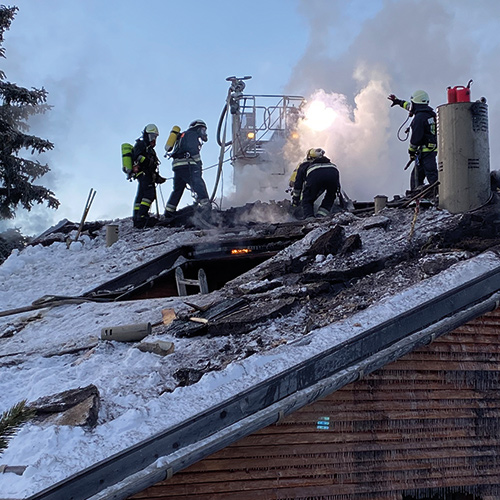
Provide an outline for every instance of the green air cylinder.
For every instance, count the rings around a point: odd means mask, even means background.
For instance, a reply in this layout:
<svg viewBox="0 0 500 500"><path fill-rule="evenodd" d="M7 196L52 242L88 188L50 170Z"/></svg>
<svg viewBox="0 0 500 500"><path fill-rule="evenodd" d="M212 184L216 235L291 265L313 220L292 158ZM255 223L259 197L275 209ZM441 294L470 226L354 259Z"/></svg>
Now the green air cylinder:
<svg viewBox="0 0 500 500"><path fill-rule="evenodd" d="M173 126L173 127L167 139L165 146L165 150L167 153L171 151L174 145L181 130L179 126Z"/></svg>
<svg viewBox="0 0 500 500"><path fill-rule="evenodd" d="M135 342L140 341L152 333L152 328L151 323L146 323L142 324L135 324L111 327L106 327L101 329L101 340L111 340L123 342Z"/></svg>
<svg viewBox="0 0 500 500"><path fill-rule="evenodd" d="M124 173L129 174L132 172L132 153L133 147L131 144L127 143L123 143L121 146L122 158L122 169Z"/></svg>

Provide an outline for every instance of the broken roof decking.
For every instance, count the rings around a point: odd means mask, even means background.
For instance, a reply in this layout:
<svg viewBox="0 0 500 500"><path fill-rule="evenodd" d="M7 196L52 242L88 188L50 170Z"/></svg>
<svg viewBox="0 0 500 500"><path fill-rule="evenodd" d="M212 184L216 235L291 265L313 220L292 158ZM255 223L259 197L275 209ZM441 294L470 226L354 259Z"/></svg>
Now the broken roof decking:
<svg viewBox="0 0 500 500"><path fill-rule="evenodd" d="M175 352L166 358L138 354L140 345L100 342L96 348L82 356L69 356L42 372L51 387L35 395L55 394L60 388L73 389L83 381L96 384L101 394L102 409L98 426L80 437L78 429L60 429L74 438L74 448L61 443L54 449L45 437L60 433L52 426L26 429L19 441L21 454L11 455L10 463L33 464L31 476L12 481L11 498L33 494L64 479L76 477L84 469L90 470L130 449L134 455L140 442L194 419L197 414L223 403L283 371L349 339L361 331L360 326L342 320L380 300L377 306L355 316L365 330L398 314L398 310L388 310L387 296L404 298L403 291L431 275L441 273L453 263L471 258L471 253L460 249L469 248L474 254L497 243L494 231L474 214L473 223L487 229L479 249L468 244L474 234L470 216L456 216L432 209L420 212L412 239L407 238L414 211L388 209L378 216L364 219L348 213L338 214L331 218L302 223L309 234L216 292L191 297L189 302L202 306L241 296L267 311L267 300L282 297L296 298L296 306L292 313L260 325L247 334L218 337L177 338ZM48 309L40 322L29 323L20 334L5 343L16 356L9 356L10 373L22 383L28 375L38 378L35 353L45 357L47 341L56 349L73 343L86 347L102 326L153 320L163 307L173 307L184 318L187 304L178 298L114 303L86 303L81 306L67 306L59 311ZM158 228L142 233L128 231L124 220L123 240L108 249L99 248L99 242L81 253L68 253L53 245L44 250L33 249L47 268L64 258L57 290L73 291L75 271L94 278L85 280L87 290L109 270L130 269L130 265L161 254L182 244L214 241L214 232L179 233L171 240L167 229ZM222 442L221 431L191 446L196 456L188 456L185 448L167 460L178 470L192 460L198 460L205 444L215 450ZM186 388L174 373L180 368L202 367L208 362L203 379ZM437 277L421 283L421 290L433 283L427 298L437 295L435 288L452 289L462 278L461 274L447 272L448 280L442 288ZM350 246L348 252L330 250L331 236L343 234L346 242L356 235L361 241L361 247ZM243 434L249 418L257 427L265 423L260 412L225 429L230 443L237 426ZM32 433L42 437L36 459L23 453L23 446ZM299 391L263 411L276 418L276 405L286 405L296 396L295 409L305 402L304 391ZM254 228L250 234L270 235L281 231L280 227L267 224ZM163 326L156 327L153 339L173 340ZM131 431L122 427L131 412L139 418ZM26 292L53 293L54 282L43 282L45 286ZM4 271L31 259L31 251L25 257L21 254ZM7 395L26 394L25 390L13 391L3 380ZM23 272L15 275L20 283L23 279L30 266L22 266ZM26 340L32 348L27 359L22 345ZM414 304L410 301L400 307L400 313L410 309ZM141 362L130 367L127 361L129 355ZM133 386L129 384L131 371L138 374ZM108 485L120 480L110 472ZM51 379L58 380L63 375L59 386L50 385ZM113 493L103 492L104 498L113 498ZM150 375L154 375L155 385L149 385ZM143 244L153 242L152 252ZM153 472L165 474L152 464ZM16 320L8 327L19 328ZM231 230L231 240L239 231ZM471 260L459 266L473 265ZM48 337L42 342L41 331ZM356 376L357 365L350 371ZM238 233L249 235L248 229Z"/></svg>
<svg viewBox="0 0 500 500"><path fill-rule="evenodd" d="M99 499L124 498L153 484L199 460L238 439L275 422L284 416L403 355L419 345L430 342L436 337L498 306L500 285L500 259L495 252L489 251L454 267L360 313L342 322L317 330L302 340L275 350L265 366L257 367L266 373L266 378L252 386L246 379L252 378L251 369L242 376L241 385L233 384L231 392L226 399L210 408L132 447L105 460L29 498L33 500L78 499L92 498ZM300 348L305 345L309 346L305 354Z"/></svg>
<svg viewBox="0 0 500 500"><path fill-rule="evenodd" d="M173 275L175 268L190 262L194 262L230 256L234 261L242 256L231 255L231 251L235 249L247 249L253 251L248 257L254 257L264 253L270 256L286 247L299 238L304 236L302 228L294 225L289 235L281 235L233 237L227 236L217 241L200 243L180 246L161 255L85 293L84 297L95 298L112 298L117 301L130 297L133 293L153 286L155 281L168 275Z"/></svg>

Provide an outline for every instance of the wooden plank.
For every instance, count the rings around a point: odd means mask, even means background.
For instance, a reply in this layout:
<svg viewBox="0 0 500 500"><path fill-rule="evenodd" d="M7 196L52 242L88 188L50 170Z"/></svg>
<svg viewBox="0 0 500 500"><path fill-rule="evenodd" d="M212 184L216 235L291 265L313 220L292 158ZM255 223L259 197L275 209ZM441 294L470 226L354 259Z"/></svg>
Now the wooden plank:
<svg viewBox="0 0 500 500"><path fill-rule="evenodd" d="M373 373L368 376L355 383L356 391L361 394L365 392L373 393L386 391L398 394L404 394L409 392L427 390L427 391L450 390L455 391L458 389L457 384L450 381L445 382L442 378L435 377L435 379L423 380L401 381L397 382L391 378L387 379L380 377L375 378ZM342 394L351 392L345 388L342 388L322 400L330 400L333 398L342 397ZM470 394L470 390L476 392L470 387L464 387L461 383L460 391L464 390L466 394Z"/></svg>
<svg viewBox="0 0 500 500"><path fill-rule="evenodd" d="M395 472L400 476L408 479L421 475L422 470L426 476L429 470L430 464L429 460L386 460L382 463L374 464L366 462L354 467L352 462L348 463L342 462L338 459L325 462L310 463L305 459L301 465L291 464L288 458L281 463L286 466L279 473L280 478L306 477L337 474L339 480L344 476L355 474L371 480L372 475L376 477ZM163 483L172 485L187 483L191 484L209 482L240 481L264 478L275 478L277 466L274 459L270 461L254 461L255 466L251 467L247 464L239 468L232 467L230 463L218 461L222 469L212 469L201 471L195 468L189 468ZM440 459L439 470L453 470L457 473L462 470L465 474L470 473L471 469L478 469L490 465L491 456L481 457L475 457L473 461L468 457L454 458L447 457Z"/></svg>
<svg viewBox="0 0 500 500"><path fill-rule="evenodd" d="M492 353L487 351L483 352L442 352L439 352L438 360L441 362L478 363L498 363L500 360L500 353ZM407 361L414 362L436 362L436 353L419 352L415 352L407 358Z"/></svg>
<svg viewBox="0 0 500 500"><path fill-rule="evenodd" d="M286 434L274 434L272 442L274 446L304 444L308 443L314 447L318 444L345 444L379 441L386 444L391 441L398 442L405 438L416 437L420 434L423 437L430 436L434 439L461 438L461 437L474 438L478 435L476 429L459 428L461 429L445 428L432 433L427 432L415 433L410 429L393 432L374 431L341 433L327 431L319 432L297 432ZM247 446L264 446L269 443L269 435L253 434L244 439ZM500 446L500 435L496 442Z"/></svg>
<svg viewBox="0 0 500 500"><path fill-rule="evenodd" d="M432 420L440 418L443 419L462 419L466 418L473 419L478 419L478 412L474 409L452 409L434 410L431 412L409 413L404 409L398 411L386 410L381 409L378 413L363 414L358 412L353 412L349 410L335 412L335 419L338 421L346 420L359 421L384 420L386 419L404 421L402 420L413 420L417 419L424 420L428 419ZM492 409L480 414L482 418L487 418L498 419L498 409ZM320 412L319 415L325 414L328 416L327 412ZM319 413L311 414L317 417Z"/></svg>
<svg viewBox="0 0 500 500"><path fill-rule="evenodd" d="M379 401L406 401L408 405L415 400L423 399L427 400L432 399L456 401L475 400L481 400L484 396L476 391L466 388L461 390L458 394L456 390L445 388L430 389L426 386L415 390L395 391L391 390L386 392L368 390L358 386L356 391L346 391L342 389L323 399L320 403L329 404L334 408L339 402L352 403Z"/></svg>
<svg viewBox="0 0 500 500"><path fill-rule="evenodd" d="M347 453L343 451L335 453L321 454L312 453L302 456L298 455L283 457L272 457L272 469L292 467L301 467L334 464L341 469L355 466L362 469L376 470L380 467L400 467L400 462L411 468L420 463L428 464L436 461L445 463L459 461L473 460L478 463L489 462L492 457L496 457L499 451L498 447L491 447L478 449L474 448L466 448L454 449L451 454L449 449L428 449L425 458L421 458L421 450L405 450L404 455L396 453L388 453L383 462L379 461L373 462L373 457L368 454ZM219 458L217 453L210 457L191 466L173 478L179 478L185 473L235 470L262 469L268 457L251 458L247 457L239 458L234 457L228 458Z"/></svg>
<svg viewBox="0 0 500 500"><path fill-rule="evenodd" d="M426 350L416 350L411 353L411 357L418 355L420 356L424 354L435 357L436 353L456 353L473 355L483 353L489 354L496 357L500 355L500 345L495 345L492 343L480 343L474 342L471 338L471 343L459 342L451 344L447 343L438 343L436 342L432 344L432 351Z"/></svg>
<svg viewBox="0 0 500 500"><path fill-rule="evenodd" d="M469 329L461 331L457 330L453 337L453 342L451 342L448 336L441 337L437 339L431 344L432 346L441 344L446 345L446 344L459 343L466 345L470 345L475 343L482 344L489 344L495 346L499 345L499 338L498 327L491 327L491 332L486 334L476 332Z"/></svg>
<svg viewBox="0 0 500 500"><path fill-rule="evenodd" d="M362 401L353 405L348 402L338 401L335 403L344 405L340 408L344 411L369 412L385 411L388 407L388 402L390 402L391 411L396 411L403 410L416 412L430 410L437 410L441 411L446 410L475 408L496 409L500 409L500 400L470 399L448 399L442 400L436 399L432 399L398 400L389 398L388 400L384 400ZM334 411L333 405L321 405L316 411L321 413L324 407Z"/></svg>
<svg viewBox="0 0 500 500"><path fill-rule="evenodd" d="M339 432L343 433L360 431L369 429L374 431L391 430L398 428L404 430L406 429L414 435L421 434L429 435L429 428L438 429L447 429L458 426L462 427L473 428L479 426L486 428L496 428L499 419L495 417L479 419L475 416L460 419L450 415L448 419L428 419L416 418L381 420L338 420L330 418L328 430L321 430L317 429L317 423L320 417L313 418L306 420L296 420L276 426L270 426L254 434L269 436L271 437L277 434L287 434L301 432Z"/></svg>
<svg viewBox="0 0 500 500"><path fill-rule="evenodd" d="M351 442L347 448L341 443L315 444L314 449L306 444L301 444L277 446L245 446L241 440L236 444L217 452L218 458L235 457L283 456L304 455L315 453L329 454L343 451L347 453L376 452L383 451L390 448L395 453L405 453L409 450L413 450L420 445L420 449L427 451L438 448L452 450L458 447L465 448L488 447L494 447L496 450L500 446L499 437L477 437L473 439L462 437L456 437L454 438L434 439L426 441L424 446L411 441L394 441L390 447L388 447L386 443L374 441L368 442Z"/></svg>
<svg viewBox="0 0 500 500"><path fill-rule="evenodd" d="M404 372L413 371L461 371L485 371L500 372L500 364L496 363L480 362L475 362L467 361L463 362L457 361L442 361L438 359L433 361L415 361L405 358L405 360L399 360L391 364L391 368L397 370L400 365L404 367Z"/></svg>
<svg viewBox="0 0 500 500"><path fill-rule="evenodd" d="M373 481L371 475L367 481L351 482L341 482L337 476L317 478L285 478L279 477L271 480L227 481L223 483L186 484L181 486L181 491L176 491L176 486L167 484L154 487L165 498L175 498L176 494L183 493L188 490L191 495L198 495L205 499L211 494L218 493L230 493L235 494L243 491L268 490L279 488L280 498L288 498L292 494L291 498L300 498L304 496L304 492L310 491L316 498L324 493L340 495L398 490L418 489L422 481L420 477L412 477L393 480L383 477ZM472 466L469 470L448 471L428 470L426 482L429 488L436 487L451 487L476 486L482 484L498 484L499 479L494 473L490 474L474 470ZM275 497L259 497L263 498L277 498ZM132 498L141 498L139 495ZM150 495L142 498L151 498Z"/></svg>
<svg viewBox="0 0 500 500"><path fill-rule="evenodd" d="M420 370L412 370L411 375L412 379L416 381L441 380L446 379L447 382L457 384L457 382L467 379L470 380L470 379L465 370L459 370L455 369L451 370L434 370L434 371L422 369ZM402 370L391 364L391 369L387 369L375 372L369 375L371 381L383 380L386 381L393 381L396 383L406 376L409 372L405 370ZM500 378L500 374L496 371L492 371L491 375ZM484 370L471 370L474 372L481 372Z"/></svg>
<svg viewBox="0 0 500 500"><path fill-rule="evenodd" d="M320 416L323 412L330 415L335 414L336 418L342 419L346 412L355 412L358 414L353 417L359 417L363 411L377 416L378 412L383 412L380 418L384 418L386 413L391 413L405 411L409 414L416 412L425 411L427 419L429 415L428 411L436 410L440 412L446 411L476 409L480 408L485 409L500 409L500 400L474 399L432 399L416 398L413 402L400 399L389 399L385 400L365 400L353 405L348 401L339 400L333 401L329 404L322 404L315 408L313 414ZM389 406L390 410L386 410ZM337 407L335 410L335 403Z"/></svg>

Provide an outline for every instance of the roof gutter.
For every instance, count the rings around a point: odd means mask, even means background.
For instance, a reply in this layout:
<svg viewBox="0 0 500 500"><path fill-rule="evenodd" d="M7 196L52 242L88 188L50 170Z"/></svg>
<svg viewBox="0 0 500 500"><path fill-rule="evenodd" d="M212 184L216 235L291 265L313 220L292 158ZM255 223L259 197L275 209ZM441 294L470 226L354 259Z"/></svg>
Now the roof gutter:
<svg viewBox="0 0 500 500"><path fill-rule="evenodd" d="M496 268L485 271L478 270L478 276L420 304L335 346L331 347L195 416L188 421L171 427L60 482L30 497L29 500L50 500L123 499L163 479L238 439L270 424L301 407L378 368L420 345L413 336L426 332L424 338L419 340L423 344L498 306L500 300L496 294L500 289L500 263ZM166 465L162 465L161 457L167 457ZM404 343L408 350L401 348Z"/></svg>

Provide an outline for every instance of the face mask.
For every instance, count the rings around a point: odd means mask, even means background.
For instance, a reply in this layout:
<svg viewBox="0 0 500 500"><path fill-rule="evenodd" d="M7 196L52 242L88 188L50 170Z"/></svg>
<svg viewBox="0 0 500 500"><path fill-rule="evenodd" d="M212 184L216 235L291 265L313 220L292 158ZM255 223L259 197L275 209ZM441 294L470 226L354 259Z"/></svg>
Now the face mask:
<svg viewBox="0 0 500 500"><path fill-rule="evenodd" d="M201 139L205 142L207 142L208 138L207 133L207 129L205 127L201 127L200 129L200 133L199 134Z"/></svg>

